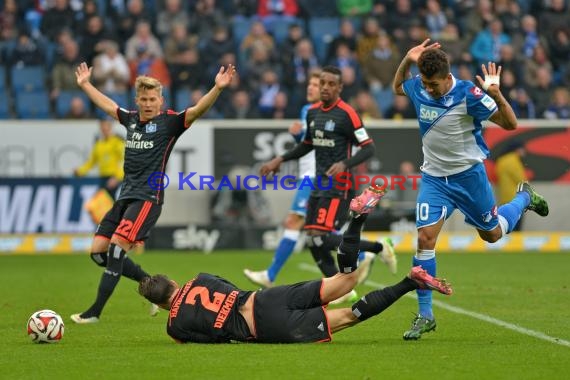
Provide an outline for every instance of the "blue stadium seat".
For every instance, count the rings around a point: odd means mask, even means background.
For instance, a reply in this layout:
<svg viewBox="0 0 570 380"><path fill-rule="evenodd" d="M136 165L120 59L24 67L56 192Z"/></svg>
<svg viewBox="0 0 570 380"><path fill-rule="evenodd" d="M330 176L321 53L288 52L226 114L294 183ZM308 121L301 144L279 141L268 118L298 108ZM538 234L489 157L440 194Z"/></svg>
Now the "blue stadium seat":
<svg viewBox="0 0 570 380"><path fill-rule="evenodd" d="M394 95L391 88L390 87L382 89L376 92L372 92L373 96L374 97L376 101L378 106L383 114L392 106L394 99Z"/></svg>
<svg viewBox="0 0 570 380"><path fill-rule="evenodd" d="M42 66L22 66L24 67L15 66L11 68L12 90L15 94L22 92L41 92L46 90L46 81L45 68Z"/></svg>
<svg viewBox="0 0 570 380"><path fill-rule="evenodd" d="M311 18L308 23L308 30L314 45L315 53L321 64L326 57L329 44L339 33L340 19L338 18Z"/></svg>
<svg viewBox="0 0 570 380"><path fill-rule="evenodd" d="M134 100L131 101L131 97L129 91L124 93L105 93L105 95L112 99L119 107L129 110L131 110L134 103ZM95 113L96 117L102 119L107 117L107 114L100 109L99 107L95 107Z"/></svg>
<svg viewBox="0 0 570 380"><path fill-rule="evenodd" d="M2 92L3 93L6 89L6 70L5 66L0 66L0 92Z"/></svg>
<svg viewBox="0 0 570 380"><path fill-rule="evenodd" d="M232 32L234 40L239 45L243 39L249 32L253 20L248 18L240 17L234 19L232 23Z"/></svg>
<svg viewBox="0 0 570 380"><path fill-rule="evenodd" d="M0 119L9 119L11 115L10 116L9 103L9 96L8 92L4 89L4 90L0 91Z"/></svg>
<svg viewBox="0 0 570 380"><path fill-rule="evenodd" d="M44 90L39 92L39 90L35 92L19 92L15 94L16 106L16 113L19 118L24 119L46 119L51 118L49 100L48 92Z"/></svg>
<svg viewBox="0 0 570 380"><path fill-rule="evenodd" d="M302 24L299 20L283 19L276 18L271 25L269 31L272 35L278 47L287 37L290 24L297 24L302 26Z"/></svg>
<svg viewBox="0 0 570 380"><path fill-rule="evenodd" d="M87 110L90 110L90 101L86 94L82 91L61 91L59 95L56 100L55 109L57 117L62 118L66 116L70 109L71 103L72 98L79 97L83 99L85 105Z"/></svg>
<svg viewBox="0 0 570 380"><path fill-rule="evenodd" d="M180 111L190 106L191 101L190 99L191 95L191 91L187 88L181 88L176 91L175 96L175 100L174 107L175 105L177 111Z"/></svg>

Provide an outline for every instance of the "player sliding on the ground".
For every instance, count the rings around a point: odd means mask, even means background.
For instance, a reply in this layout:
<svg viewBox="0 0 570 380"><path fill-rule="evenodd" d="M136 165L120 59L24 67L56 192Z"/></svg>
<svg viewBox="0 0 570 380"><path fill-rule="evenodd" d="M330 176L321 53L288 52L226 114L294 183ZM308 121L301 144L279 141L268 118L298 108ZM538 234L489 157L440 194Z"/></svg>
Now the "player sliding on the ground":
<svg viewBox="0 0 570 380"><path fill-rule="evenodd" d="M449 296L452 292L451 285L442 280L431 276L418 266L413 268L407 276L397 284L368 293L349 308L327 310L328 303L351 291L357 282L357 272L360 232L368 213L373 209L384 194L383 190L370 187L350 202L351 219L338 251L338 261L340 272L331 277L255 291L243 291L225 279L209 274L201 273L181 287L174 281L163 275L156 275L145 279L139 283L139 293L148 300L171 312L167 322L167 333L175 340L181 342L212 343L227 343L233 341L247 341L263 343L293 343L331 341L333 333L354 325L380 313L408 292L417 289L432 289Z"/></svg>

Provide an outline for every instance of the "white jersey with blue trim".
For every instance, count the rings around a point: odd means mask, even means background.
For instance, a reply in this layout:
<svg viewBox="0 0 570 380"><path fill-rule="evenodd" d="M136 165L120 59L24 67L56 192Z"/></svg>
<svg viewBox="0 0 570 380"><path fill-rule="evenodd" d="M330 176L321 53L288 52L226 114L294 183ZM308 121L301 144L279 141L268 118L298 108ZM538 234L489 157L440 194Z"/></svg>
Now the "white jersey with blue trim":
<svg viewBox="0 0 570 380"><path fill-rule="evenodd" d="M452 86L449 92L437 99L432 98L425 89L419 75L403 82L403 89L413 104L417 113L422 141L424 160L421 170L430 175L438 177L453 175L464 171L476 164L484 161L489 155L489 150L482 136L482 122L488 119L498 109L495 101L470 81L458 80L452 76Z"/></svg>
<svg viewBox="0 0 570 380"><path fill-rule="evenodd" d="M315 151L313 150L298 160L299 166L299 177L302 178L306 176L311 177L315 177L316 167L315 155ZM307 104L301 108L300 117L302 124L302 132L299 136L295 136L297 142L302 142L305 138L307 130L307 126L306 119L307 113L312 104Z"/></svg>

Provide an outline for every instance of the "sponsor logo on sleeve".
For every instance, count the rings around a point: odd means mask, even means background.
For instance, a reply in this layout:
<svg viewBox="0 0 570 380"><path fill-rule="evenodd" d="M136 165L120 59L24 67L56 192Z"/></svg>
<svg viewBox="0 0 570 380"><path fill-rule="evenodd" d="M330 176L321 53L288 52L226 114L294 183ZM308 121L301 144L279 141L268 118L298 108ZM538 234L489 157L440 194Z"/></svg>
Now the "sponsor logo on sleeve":
<svg viewBox="0 0 570 380"><path fill-rule="evenodd" d="M483 95L485 96L481 99L481 102L485 107L491 111L497 108L495 101L492 98L487 95Z"/></svg>
<svg viewBox="0 0 570 380"><path fill-rule="evenodd" d="M356 130L355 130L354 134L358 142L361 143L369 139L369 137L365 129L364 128L360 128Z"/></svg>

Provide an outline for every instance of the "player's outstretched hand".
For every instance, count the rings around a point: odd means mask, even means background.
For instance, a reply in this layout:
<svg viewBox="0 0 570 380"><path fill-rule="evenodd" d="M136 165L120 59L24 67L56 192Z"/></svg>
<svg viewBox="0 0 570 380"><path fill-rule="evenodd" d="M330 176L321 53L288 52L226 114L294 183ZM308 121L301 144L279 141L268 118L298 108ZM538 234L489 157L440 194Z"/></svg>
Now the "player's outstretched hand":
<svg viewBox="0 0 570 380"><path fill-rule="evenodd" d="M501 66L496 66L495 62L488 62L488 68L482 63L482 72L484 76L484 80L480 75L476 75L477 80L482 88L491 95L499 91L500 85L500 76L502 68Z"/></svg>
<svg viewBox="0 0 570 380"><path fill-rule="evenodd" d="M215 78L215 82L216 86L220 89L223 89L228 86L231 82L233 77L236 72L236 67L231 64L229 64L226 69L223 65L220 69Z"/></svg>
<svg viewBox="0 0 570 380"><path fill-rule="evenodd" d="M89 68L85 62L82 62L77 68L75 73L76 75L77 83L80 87L84 84L89 82L92 70L92 68Z"/></svg>
<svg viewBox="0 0 570 380"><path fill-rule="evenodd" d="M281 157L277 157L262 165L260 169L260 175L263 176L268 176L266 175L277 173L279 170L282 159Z"/></svg>
<svg viewBox="0 0 570 380"><path fill-rule="evenodd" d="M421 43L421 44L414 47L410 49L407 53L406 57L415 63L419 58L419 57L425 50L432 49L440 48L441 46L439 42L435 42L431 44L428 45L430 39L428 38Z"/></svg>

